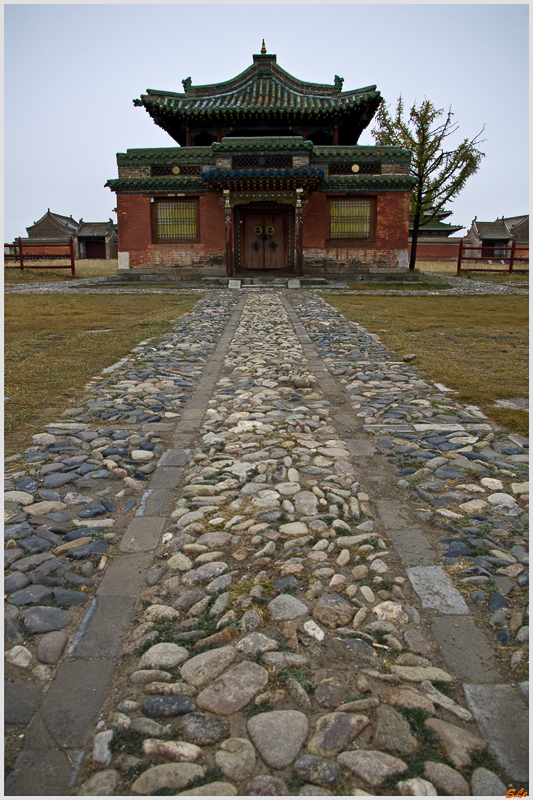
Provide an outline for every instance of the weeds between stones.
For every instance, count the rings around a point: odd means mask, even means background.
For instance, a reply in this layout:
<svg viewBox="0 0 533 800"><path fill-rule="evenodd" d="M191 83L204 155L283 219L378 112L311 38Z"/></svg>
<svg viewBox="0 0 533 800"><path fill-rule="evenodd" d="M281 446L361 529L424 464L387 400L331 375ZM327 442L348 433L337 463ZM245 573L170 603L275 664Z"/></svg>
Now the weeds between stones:
<svg viewBox="0 0 533 800"><path fill-rule="evenodd" d="M246 718L250 718L261 713L276 711L277 709L276 705L272 703L270 699L267 698L258 704L252 702L247 705L242 711L242 713Z"/></svg>
<svg viewBox="0 0 533 800"><path fill-rule="evenodd" d="M140 733L133 731L115 731L113 738L109 744L109 749L114 753L119 753L140 758L144 756L142 748L143 742L146 736Z"/></svg>
<svg viewBox="0 0 533 800"><path fill-rule="evenodd" d="M488 747L481 750L474 750L470 752L471 763L468 765L463 767L461 771L466 779L470 782L473 772L477 769L481 767L495 773L501 778L503 774L501 766Z"/></svg>
<svg viewBox="0 0 533 800"><path fill-rule="evenodd" d="M455 688L454 684L450 682L440 681L432 681L434 688L441 693L449 697L453 698L455 694Z"/></svg>
<svg viewBox="0 0 533 800"><path fill-rule="evenodd" d="M277 678L280 683L285 683L289 678L293 678L299 682L304 690L308 693L315 690L318 684L312 682L307 679L306 675L312 671L307 667L292 667L290 666L282 668L277 671Z"/></svg>
<svg viewBox="0 0 533 800"><path fill-rule="evenodd" d="M205 772L203 776L199 776L195 778L188 788L191 789L200 787L220 780L224 777L221 770L219 767L209 766L205 769ZM175 790L172 790L172 794L176 794Z"/></svg>
<svg viewBox="0 0 533 800"><path fill-rule="evenodd" d="M432 715L418 708L407 708L399 705L396 709L409 723L412 731L419 743L419 748L412 756L403 759L409 769L401 773L396 773L388 777L384 783L384 788L391 791L395 789L398 782L420 777L424 773L426 761L434 761L443 763L452 768L457 769L443 749L437 736L433 731L425 727L425 722Z"/></svg>

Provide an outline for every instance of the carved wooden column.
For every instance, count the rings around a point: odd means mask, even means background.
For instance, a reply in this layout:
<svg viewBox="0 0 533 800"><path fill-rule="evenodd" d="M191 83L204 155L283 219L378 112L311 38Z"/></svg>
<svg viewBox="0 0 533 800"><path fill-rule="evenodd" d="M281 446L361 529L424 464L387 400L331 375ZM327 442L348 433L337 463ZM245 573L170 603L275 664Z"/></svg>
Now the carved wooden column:
<svg viewBox="0 0 533 800"><path fill-rule="evenodd" d="M220 143L222 142L222 128L221 124L217 124L216 127L216 132L217 142Z"/></svg>
<svg viewBox="0 0 533 800"><path fill-rule="evenodd" d="M232 235L232 231L233 227L232 222L232 212L230 204L230 190L224 190L225 204L225 238L226 260L226 274L229 278L233 276L233 258Z"/></svg>
<svg viewBox="0 0 533 800"><path fill-rule="evenodd" d="M302 204L301 200L303 189L296 189L296 197L297 195L295 214L295 274L299 276L303 275L303 237L302 214Z"/></svg>

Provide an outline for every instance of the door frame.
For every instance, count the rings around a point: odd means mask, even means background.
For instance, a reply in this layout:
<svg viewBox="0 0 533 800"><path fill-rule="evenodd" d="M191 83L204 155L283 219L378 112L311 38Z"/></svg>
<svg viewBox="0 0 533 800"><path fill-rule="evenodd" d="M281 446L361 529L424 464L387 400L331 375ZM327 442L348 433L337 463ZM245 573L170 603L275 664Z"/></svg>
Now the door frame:
<svg viewBox="0 0 533 800"><path fill-rule="evenodd" d="M293 205L278 203L275 201L259 201L235 206L235 238L234 267L236 273L244 270L243 259L244 219L246 212L274 211L286 214L286 246L288 250L287 259L287 270L294 273L294 209Z"/></svg>

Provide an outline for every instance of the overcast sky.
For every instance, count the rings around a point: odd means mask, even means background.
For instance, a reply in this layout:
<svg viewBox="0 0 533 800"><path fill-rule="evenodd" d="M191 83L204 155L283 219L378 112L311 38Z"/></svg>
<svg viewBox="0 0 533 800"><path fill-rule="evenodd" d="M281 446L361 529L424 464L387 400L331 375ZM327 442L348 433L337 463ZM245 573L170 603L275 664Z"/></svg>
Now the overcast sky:
<svg viewBox="0 0 533 800"><path fill-rule="evenodd" d="M375 84L391 108L402 93L406 106L427 98L438 107L452 108L460 127L456 139L475 136L485 125L482 166L453 204L451 221L468 227L476 214L480 221L528 213L528 5L362 4L175 4L161 5L5 5L5 241L10 242L49 209L88 221L115 220L116 196L103 186L107 179L117 177L116 153L132 148L177 146L170 136L152 122L147 112L131 103L148 88L183 92L181 80L191 75L194 85L225 81L248 68L264 37L268 52L277 54L278 64L300 80L332 84L336 73L344 78L344 91ZM360 144L372 144L371 126L361 135Z"/></svg>

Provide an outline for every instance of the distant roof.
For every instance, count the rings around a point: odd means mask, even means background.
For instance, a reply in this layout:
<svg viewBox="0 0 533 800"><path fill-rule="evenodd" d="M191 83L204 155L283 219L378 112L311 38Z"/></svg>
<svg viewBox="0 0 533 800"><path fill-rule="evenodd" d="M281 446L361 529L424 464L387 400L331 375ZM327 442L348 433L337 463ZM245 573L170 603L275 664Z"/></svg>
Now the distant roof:
<svg viewBox="0 0 533 800"><path fill-rule="evenodd" d="M46 213L38 220L33 224L36 225L43 221L48 217L54 219L58 222L71 228L76 231L78 227L78 222L70 216L69 217L51 212L49 208Z"/></svg>
<svg viewBox="0 0 533 800"><path fill-rule="evenodd" d="M510 239L510 232L504 220L497 220L494 222L483 222L475 220L475 224L479 235L481 239L486 240L495 239L493 240Z"/></svg>
<svg viewBox="0 0 533 800"><path fill-rule="evenodd" d="M524 215L509 217L502 217L505 221L509 228L511 228L518 224L519 224L529 219L529 214Z"/></svg>
<svg viewBox="0 0 533 800"><path fill-rule="evenodd" d="M111 220L104 222L84 222L80 220L80 226L78 230L78 237L101 237L106 235L110 229Z"/></svg>
<svg viewBox="0 0 533 800"><path fill-rule="evenodd" d="M438 220L426 223L421 222L419 230L422 233L431 231L436 234L439 233L445 236L448 236L462 229L465 226L458 225L454 225L450 223L444 223ZM409 231L412 231L414 224L413 220L410 220L409 225Z"/></svg>

